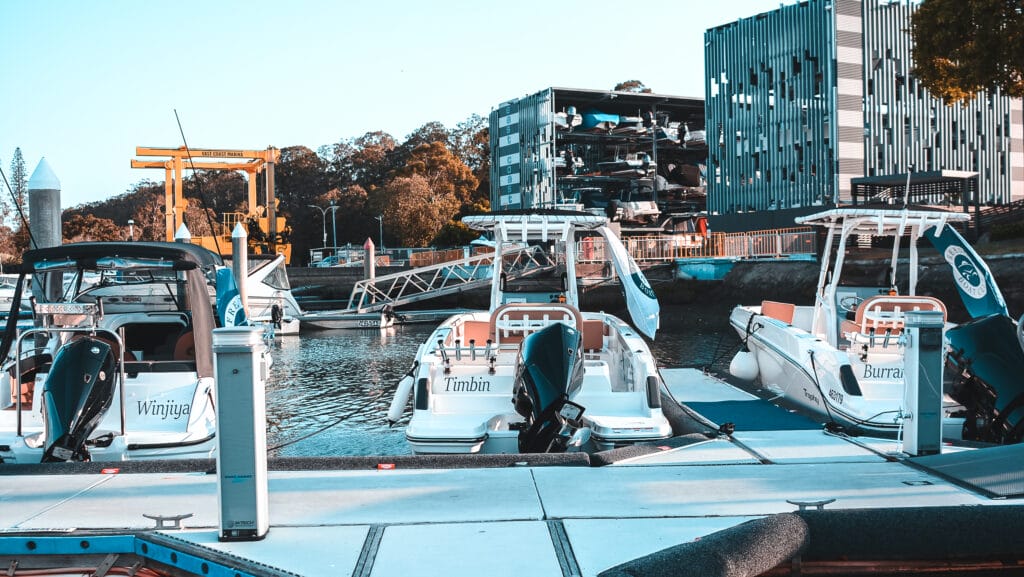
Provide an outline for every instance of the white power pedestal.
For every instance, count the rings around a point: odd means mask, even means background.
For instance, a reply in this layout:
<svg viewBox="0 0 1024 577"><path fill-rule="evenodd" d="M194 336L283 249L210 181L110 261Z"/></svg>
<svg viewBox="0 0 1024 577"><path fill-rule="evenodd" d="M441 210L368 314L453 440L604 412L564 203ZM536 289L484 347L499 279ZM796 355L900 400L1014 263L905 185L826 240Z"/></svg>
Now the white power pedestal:
<svg viewBox="0 0 1024 577"><path fill-rule="evenodd" d="M942 358L943 336L943 316L941 311L907 311L905 321L906 339L904 355L905 393L904 405L907 413L904 424L904 452L913 455L937 454L941 451L943 406L943 363Z"/></svg>
<svg viewBox="0 0 1024 577"><path fill-rule="evenodd" d="M267 350L262 338L263 330L256 327L220 327L213 331L213 343L217 405L217 464L219 523L219 540L224 541L258 540L264 538L269 529L266 433L265 384L267 376Z"/></svg>

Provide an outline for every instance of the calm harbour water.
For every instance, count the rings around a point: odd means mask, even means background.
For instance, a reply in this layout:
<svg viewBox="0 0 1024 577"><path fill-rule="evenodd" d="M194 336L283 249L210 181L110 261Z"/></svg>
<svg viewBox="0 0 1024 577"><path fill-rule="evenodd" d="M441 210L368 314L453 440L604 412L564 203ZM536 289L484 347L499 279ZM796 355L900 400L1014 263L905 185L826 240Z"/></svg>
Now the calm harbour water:
<svg viewBox="0 0 1024 577"><path fill-rule="evenodd" d="M285 337L275 344L274 365L266 386L268 445L271 456L398 455L410 453L404 438L404 426L410 411L396 426L388 428L386 416L396 385L410 367L419 344L428 337L435 324L408 324L382 330L345 330L305 333L299 337ZM721 372L726 369L740 339L728 327L728 306L702 304L696 305L662 307L661 328L651 346L659 367L708 366ZM609 311L624 317L624 312Z"/></svg>

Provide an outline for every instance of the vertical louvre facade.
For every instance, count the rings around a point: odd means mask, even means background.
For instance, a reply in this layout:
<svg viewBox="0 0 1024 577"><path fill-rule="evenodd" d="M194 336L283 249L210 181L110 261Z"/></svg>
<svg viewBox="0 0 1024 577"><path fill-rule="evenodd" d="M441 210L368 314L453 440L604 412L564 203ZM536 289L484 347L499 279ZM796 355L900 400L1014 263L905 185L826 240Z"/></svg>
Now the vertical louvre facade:
<svg viewBox="0 0 1024 577"><path fill-rule="evenodd" d="M708 75L705 93L707 130L709 134L708 211L719 214L789 208L825 203L836 188L836 74L833 23L831 3L819 0L791 6L708 30L705 34L705 66Z"/></svg>
<svg viewBox="0 0 1024 577"><path fill-rule="evenodd" d="M1004 204L1024 194L1024 176L1012 177L1011 166L1022 167L1021 128L1019 111L1014 122L1014 111L1020 110L1021 103L994 92L979 94L965 106L945 104L942 100L930 96L913 75L912 41L908 31L916 4L867 0L864 4L865 115L865 176L880 176L906 172L909 166L916 172L950 170L978 173L978 203L983 204ZM932 198L928 202L941 203L943 198ZM1011 135L1019 135L1015 143Z"/></svg>
<svg viewBox="0 0 1024 577"><path fill-rule="evenodd" d="M904 1L860 0L809 0L706 31L705 38L707 123L709 134L717 128L718 143L709 142L708 210L721 214L851 201L851 178L921 171L967 171L979 173L980 204L1000 204L1024 198L1024 151L1021 102L993 93L980 95L966 106L948 105L928 93L910 73L913 68L911 39L908 32L915 3Z"/></svg>
<svg viewBox="0 0 1024 577"><path fill-rule="evenodd" d="M554 150L554 130L552 126L553 104L552 89L547 89L538 93L500 104L489 116L491 159L491 179L492 185L491 202L492 210L506 210L548 205L554 202L554 172L548 169L553 162Z"/></svg>

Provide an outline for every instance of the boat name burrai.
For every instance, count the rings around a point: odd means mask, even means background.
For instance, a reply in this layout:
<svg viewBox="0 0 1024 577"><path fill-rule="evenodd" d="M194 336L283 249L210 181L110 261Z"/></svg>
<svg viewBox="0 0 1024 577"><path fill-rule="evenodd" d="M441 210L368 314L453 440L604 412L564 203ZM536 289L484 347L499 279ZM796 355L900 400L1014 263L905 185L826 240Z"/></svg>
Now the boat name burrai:
<svg viewBox="0 0 1024 577"><path fill-rule="evenodd" d="M900 379L904 378L903 367L874 367L870 364L865 364L863 378L872 379Z"/></svg>
<svg viewBox="0 0 1024 577"><path fill-rule="evenodd" d="M477 379L474 375L467 379L458 379L455 377L445 377L445 392L491 392L491 381L483 379Z"/></svg>
<svg viewBox="0 0 1024 577"><path fill-rule="evenodd" d="M184 417L188 417L190 413L190 406L187 404L179 403L172 400L161 403L152 400L148 401L138 401L138 413L141 415L159 416L163 420L170 418L178 420Z"/></svg>

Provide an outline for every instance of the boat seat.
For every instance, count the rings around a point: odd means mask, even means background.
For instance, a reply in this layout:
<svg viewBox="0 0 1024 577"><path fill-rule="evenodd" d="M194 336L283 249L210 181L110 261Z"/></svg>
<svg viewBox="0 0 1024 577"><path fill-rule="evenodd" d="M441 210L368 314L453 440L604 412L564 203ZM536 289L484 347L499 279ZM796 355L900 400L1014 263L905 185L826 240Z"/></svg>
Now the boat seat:
<svg viewBox="0 0 1024 577"><path fill-rule="evenodd" d="M194 333L190 329L182 333L177 339L174 345L172 359L175 361L195 361L195 350Z"/></svg>
<svg viewBox="0 0 1024 577"><path fill-rule="evenodd" d="M604 341L605 331L604 322L600 320L583 320L582 337L584 351L595 352L602 350L604 346Z"/></svg>
<svg viewBox="0 0 1024 577"><path fill-rule="evenodd" d="M788 324L792 324L795 310L795 305L790 303L786 303L774 301L764 300L761 306L761 314L765 316L773 318Z"/></svg>
<svg viewBox="0 0 1024 577"><path fill-rule="evenodd" d="M853 321L844 320L841 325L841 331L847 334L854 333L869 334L873 331L877 334L883 334L887 331L891 334L899 334L904 327L905 313L909 311L932 310L941 311L943 323L947 318L947 310L944 304L938 299L930 296L892 295L879 295L865 299L858 305Z"/></svg>
<svg viewBox="0 0 1024 577"><path fill-rule="evenodd" d="M481 347L486 346L486 342L493 337L490 332L490 324L486 321L476 321L470 320L462 323L459 337L462 342L462 346L467 347L469 346L470 341L475 341L476 346Z"/></svg>

